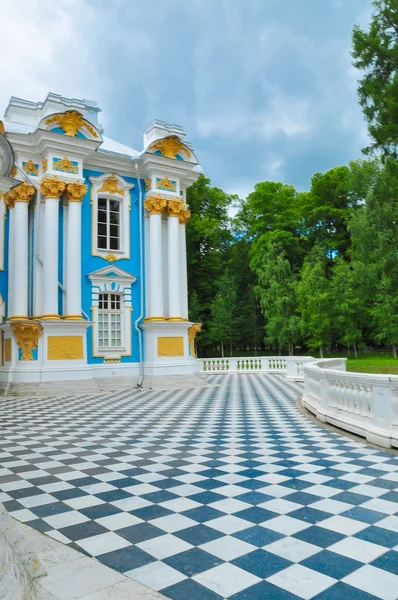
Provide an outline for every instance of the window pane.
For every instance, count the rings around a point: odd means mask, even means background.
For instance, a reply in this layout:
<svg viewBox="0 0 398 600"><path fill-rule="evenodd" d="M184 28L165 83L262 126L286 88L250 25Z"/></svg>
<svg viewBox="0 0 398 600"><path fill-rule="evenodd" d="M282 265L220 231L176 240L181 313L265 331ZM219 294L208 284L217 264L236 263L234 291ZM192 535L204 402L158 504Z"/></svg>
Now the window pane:
<svg viewBox="0 0 398 600"><path fill-rule="evenodd" d="M102 223L98 222L97 232L99 236L105 236L106 238L107 231L107 227L105 223Z"/></svg>
<svg viewBox="0 0 398 600"><path fill-rule="evenodd" d="M105 223L106 223L107 219L107 215L106 211L102 210L98 210L98 222Z"/></svg>
<svg viewBox="0 0 398 600"><path fill-rule="evenodd" d="M98 198L98 208L103 210L107 210L106 209L107 200L104 198Z"/></svg>
<svg viewBox="0 0 398 600"><path fill-rule="evenodd" d="M119 201L115 200L111 200L110 199L109 204L110 211L119 212Z"/></svg>
<svg viewBox="0 0 398 600"><path fill-rule="evenodd" d="M115 225L111 224L110 227L110 236L113 237L119 237L119 225Z"/></svg>
<svg viewBox="0 0 398 600"><path fill-rule="evenodd" d="M118 250L119 248L119 238L113 237L110 238L109 249L115 250Z"/></svg>
<svg viewBox="0 0 398 600"><path fill-rule="evenodd" d="M107 242L106 237L100 236L98 236L98 248L103 249L107 249Z"/></svg>

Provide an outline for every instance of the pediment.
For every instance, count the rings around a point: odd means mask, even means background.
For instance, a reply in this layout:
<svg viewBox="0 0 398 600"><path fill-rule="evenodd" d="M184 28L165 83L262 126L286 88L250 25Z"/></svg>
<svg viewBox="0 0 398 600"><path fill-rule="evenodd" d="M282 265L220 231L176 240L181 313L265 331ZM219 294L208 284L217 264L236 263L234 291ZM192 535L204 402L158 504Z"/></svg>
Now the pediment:
<svg viewBox="0 0 398 600"><path fill-rule="evenodd" d="M137 278L132 274L114 265L107 265L107 266L92 272L86 276L92 281L107 280L112 279L118 282L129 283L131 284L135 282Z"/></svg>

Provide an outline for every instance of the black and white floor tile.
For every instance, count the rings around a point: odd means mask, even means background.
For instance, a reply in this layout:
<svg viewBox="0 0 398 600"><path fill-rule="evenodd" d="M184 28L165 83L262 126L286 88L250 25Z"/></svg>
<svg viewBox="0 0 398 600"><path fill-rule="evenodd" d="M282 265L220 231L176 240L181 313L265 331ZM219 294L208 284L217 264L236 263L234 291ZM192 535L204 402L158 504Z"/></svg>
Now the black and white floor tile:
<svg viewBox="0 0 398 600"><path fill-rule="evenodd" d="M174 600L311 600L396 600L398 596L398 456L363 444L321 427L299 412L294 403L302 388L278 375L230 375L208 377L213 386L191 390L130 392L46 399L7 399L0 402L0 500L14 517L87 554Z"/></svg>

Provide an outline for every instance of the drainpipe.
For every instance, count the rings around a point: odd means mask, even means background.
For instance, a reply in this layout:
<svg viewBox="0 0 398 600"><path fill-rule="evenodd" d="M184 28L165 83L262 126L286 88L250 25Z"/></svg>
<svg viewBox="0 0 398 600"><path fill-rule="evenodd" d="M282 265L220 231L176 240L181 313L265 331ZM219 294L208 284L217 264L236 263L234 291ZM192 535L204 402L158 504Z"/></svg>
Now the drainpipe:
<svg viewBox="0 0 398 600"><path fill-rule="evenodd" d="M139 176L137 160L135 163L135 168L139 194L139 233L140 255L140 316L135 320L134 326L138 334L139 350L139 379L137 387L142 387L143 379L143 332L139 325L143 318L144 302L144 285L143 281L144 267L143 231L143 210L142 193L141 182Z"/></svg>

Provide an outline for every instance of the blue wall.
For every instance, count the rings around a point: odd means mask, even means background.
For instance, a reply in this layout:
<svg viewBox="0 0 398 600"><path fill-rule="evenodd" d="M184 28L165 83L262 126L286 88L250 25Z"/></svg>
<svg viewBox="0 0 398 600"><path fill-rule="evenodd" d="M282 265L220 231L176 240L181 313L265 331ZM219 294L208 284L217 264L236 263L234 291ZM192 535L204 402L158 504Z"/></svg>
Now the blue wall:
<svg viewBox="0 0 398 600"><path fill-rule="evenodd" d="M130 191L130 208L129 214L130 222L130 258L117 260L114 265L135 276L137 280L132 286L132 306L133 310L131 314L132 340L132 356L121 357L121 362L139 362L138 335L133 324L140 314L140 259L139 236L139 197L137 179L123 176L124 181L135 185ZM84 170L83 175L88 186L88 190L83 200L82 211L82 308L88 316L92 319L91 307L92 286L87 274L110 265L109 261L97 256L92 256L91 251L92 222L91 191L91 183L87 178L102 176L103 172ZM103 357L92 357L92 330L90 326L87 331L87 359L89 364L103 364ZM144 182L142 181L141 185L144 190Z"/></svg>
<svg viewBox="0 0 398 600"><path fill-rule="evenodd" d="M9 211L10 210L6 209L6 217L4 225L5 227L4 255L4 270L0 272L0 293L3 299L6 303L6 312L5 319L8 314L8 259L8 251L9 229L9 224L10 218Z"/></svg>

